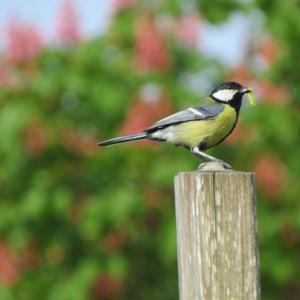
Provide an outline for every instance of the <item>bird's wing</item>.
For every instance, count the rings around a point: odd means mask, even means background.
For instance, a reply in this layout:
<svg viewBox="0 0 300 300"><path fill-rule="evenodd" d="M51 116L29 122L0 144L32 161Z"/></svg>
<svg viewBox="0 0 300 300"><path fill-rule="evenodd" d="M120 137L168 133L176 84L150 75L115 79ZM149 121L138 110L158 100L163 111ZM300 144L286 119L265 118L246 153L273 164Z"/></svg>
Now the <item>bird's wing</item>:
<svg viewBox="0 0 300 300"><path fill-rule="evenodd" d="M160 120L154 124L149 128L144 131L149 132L150 132L163 128L176 124L184 122L199 120L203 120L215 118L215 117L224 110L223 105L220 104L215 102L213 103L209 102L205 104L200 106L195 107L191 107L187 109L174 114Z"/></svg>

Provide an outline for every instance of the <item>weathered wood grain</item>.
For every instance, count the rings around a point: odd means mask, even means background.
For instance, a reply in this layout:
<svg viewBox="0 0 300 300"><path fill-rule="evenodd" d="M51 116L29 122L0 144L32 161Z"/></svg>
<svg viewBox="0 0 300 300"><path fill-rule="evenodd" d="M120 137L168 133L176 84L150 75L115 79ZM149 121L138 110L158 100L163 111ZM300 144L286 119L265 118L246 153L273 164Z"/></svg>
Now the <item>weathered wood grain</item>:
<svg viewBox="0 0 300 300"><path fill-rule="evenodd" d="M256 221L256 210L255 177L253 173L229 171L225 172L202 172L180 173L175 177L176 214L179 284L180 300L221 300L225 299L236 300L256 300L260 298L259 266Z"/></svg>

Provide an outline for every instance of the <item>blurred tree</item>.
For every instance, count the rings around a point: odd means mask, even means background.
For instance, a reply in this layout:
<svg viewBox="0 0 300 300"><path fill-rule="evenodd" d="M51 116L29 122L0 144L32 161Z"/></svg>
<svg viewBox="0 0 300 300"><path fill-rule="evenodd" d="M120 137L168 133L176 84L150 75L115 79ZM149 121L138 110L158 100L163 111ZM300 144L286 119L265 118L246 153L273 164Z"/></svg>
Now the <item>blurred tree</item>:
<svg viewBox="0 0 300 300"><path fill-rule="evenodd" d="M63 3L59 19L59 39L63 47L43 47L42 38L37 30L30 26L10 26L7 50L0 57L0 160L0 299L116 299L178 299L175 228L172 180L177 171L194 170L199 162L185 150L155 143L137 143L132 147L123 146L107 149L95 148L97 140L123 133L139 131L157 119L184 107L198 103L198 99L206 94L215 83L229 78L254 86L261 103L255 108L243 112L240 124L228 141L212 151L239 169L257 171L259 226L263 299L300 299L299 271L300 219L298 182L300 173L299 150L300 141L299 96L297 65L299 11L293 1L256 2L226 1L157 1L150 5L142 1L115 0L113 19L106 33L96 39L84 41L75 8L70 0ZM249 50L244 59L232 69L227 70L198 51L197 46L201 41L202 22L224 22L235 10L247 14L259 8L266 18L266 31L260 38L249 36Z"/></svg>

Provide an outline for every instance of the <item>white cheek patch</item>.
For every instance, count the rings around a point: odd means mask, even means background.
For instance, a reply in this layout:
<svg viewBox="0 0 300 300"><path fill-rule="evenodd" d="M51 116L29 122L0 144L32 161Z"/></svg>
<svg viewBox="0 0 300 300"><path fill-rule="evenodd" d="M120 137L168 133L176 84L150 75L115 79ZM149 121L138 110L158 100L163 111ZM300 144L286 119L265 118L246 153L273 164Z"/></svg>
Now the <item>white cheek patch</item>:
<svg viewBox="0 0 300 300"><path fill-rule="evenodd" d="M220 90L214 93L213 92L213 97L221 101L227 102L233 99L234 96L237 92L237 90L227 89L223 89L225 90Z"/></svg>

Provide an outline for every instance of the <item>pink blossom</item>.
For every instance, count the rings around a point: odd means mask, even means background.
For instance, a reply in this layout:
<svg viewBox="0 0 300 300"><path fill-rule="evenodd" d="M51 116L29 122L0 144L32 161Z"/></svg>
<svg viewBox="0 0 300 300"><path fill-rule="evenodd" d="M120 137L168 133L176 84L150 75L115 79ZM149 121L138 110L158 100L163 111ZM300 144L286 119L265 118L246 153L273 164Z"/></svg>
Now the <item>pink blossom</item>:
<svg viewBox="0 0 300 300"><path fill-rule="evenodd" d="M96 278L96 279L91 289L92 299L122 299L121 294L122 296L125 287L125 283L120 279L113 276L107 273L105 273Z"/></svg>
<svg viewBox="0 0 300 300"><path fill-rule="evenodd" d="M266 102L277 105L283 105L287 104L290 100L290 96L288 91L284 86L280 85L276 85L265 80L258 80L256 83L256 89L260 97L261 98L262 98L264 102Z"/></svg>
<svg viewBox="0 0 300 300"><path fill-rule="evenodd" d="M257 134L256 128L252 126L252 127L247 126L247 125L241 122L239 122L231 134L225 141L226 144L234 144L251 142L256 136Z"/></svg>
<svg viewBox="0 0 300 300"><path fill-rule="evenodd" d="M60 10L58 18L57 33L58 39L62 42L68 44L73 44L79 42L82 36L79 23L79 20L74 3L72 0L65 0Z"/></svg>
<svg viewBox="0 0 300 300"><path fill-rule="evenodd" d="M143 93L138 96L132 107L129 110L126 118L121 130L121 134L125 134L123 135L139 132L152 125L156 121L168 115L173 111L170 99L166 94L162 93L155 101L145 101ZM148 141L142 141L144 142L139 142L139 144L148 147L155 147L155 145Z"/></svg>
<svg viewBox="0 0 300 300"><path fill-rule="evenodd" d="M40 124L37 122L33 122L35 123L30 124L28 128L26 128L24 136L24 146L28 153L32 154L33 155L38 155L42 153L47 149L48 145L48 141L47 132L45 128Z"/></svg>
<svg viewBox="0 0 300 300"><path fill-rule="evenodd" d="M272 65L276 61L280 54L280 49L279 45L276 40L272 37L268 35L266 35L262 37L263 38L259 41L258 50L259 54L263 60L263 61L267 63L268 66Z"/></svg>
<svg viewBox="0 0 300 300"><path fill-rule="evenodd" d="M177 38L183 45L192 47L196 47L199 41L200 25L199 19L197 15L195 14L188 14L184 16L178 21L178 22L175 27L175 35Z"/></svg>
<svg viewBox="0 0 300 300"><path fill-rule="evenodd" d="M239 82L243 85L247 86L251 86L251 81L255 80L254 79L254 75L252 73L251 69L249 68L249 64L246 63L248 62L242 62L229 72L228 76L227 76L229 80L233 80Z"/></svg>
<svg viewBox="0 0 300 300"><path fill-rule="evenodd" d="M271 198L277 198L282 191L284 183L287 175L286 168L282 161L270 153L262 153L255 159L253 168L256 174L257 184L265 193L265 194Z"/></svg>
<svg viewBox="0 0 300 300"><path fill-rule="evenodd" d="M112 0L112 4L113 10L117 12L121 10L123 10L130 7L134 5L136 1L134 0Z"/></svg>
<svg viewBox="0 0 300 300"><path fill-rule="evenodd" d="M10 63L15 64L20 64L25 63L32 60L38 55L41 50L43 45L42 40L41 34L37 28L30 24L25 24L15 20L13 20L8 24L7 31L7 58Z"/></svg>
<svg viewBox="0 0 300 300"><path fill-rule="evenodd" d="M23 267L21 268L33 269L39 266L40 261L39 260L39 256L38 249L32 244L28 244L26 248L23 251L22 256L21 254L20 265Z"/></svg>
<svg viewBox="0 0 300 300"><path fill-rule="evenodd" d="M167 46L163 36L156 26L154 16L151 14L147 14L139 18L137 23L137 27L135 39L136 57L136 62L139 69L144 71L157 70L166 71L170 69L171 64L171 60L169 54L167 50Z"/></svg>
<svg viewBox="0 0 300 300"><path fill-rule="evenodd" d="M77 132L72 129L68 128L67 128L62 132L61 139L62 145L68 150L78 154L81 155L92 155L97 152L95 145L97 141L96 137L88 132Z"/></svg>
<svg viewBox="0 0 300 300"><path fill-rule="evenodd" d="M18 264L14 255L4 241L0 241L0 282L5 285L8 286L12 286L17 283L20 277L20 267Z"/></svg>
<svg viewBox="0 0 300 300"><path fill-rule="evenodd" d="M10 61L4 57L3 57L2 62L0 57L0 87L3 87L7 89L14 90L21 89L23 86L23 82L17 72L14 72L13 67L12 69L9 65Z"/></svg>

